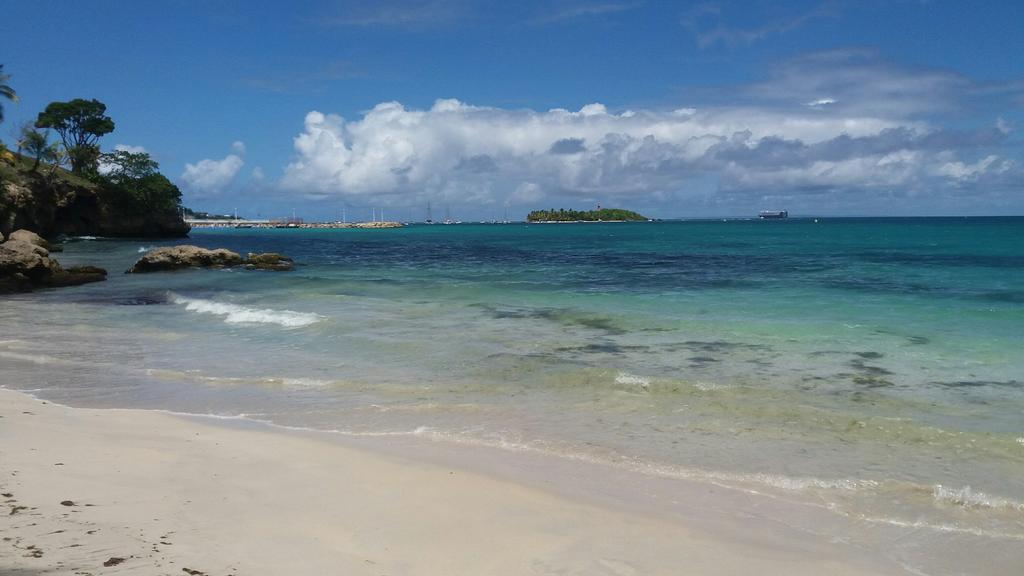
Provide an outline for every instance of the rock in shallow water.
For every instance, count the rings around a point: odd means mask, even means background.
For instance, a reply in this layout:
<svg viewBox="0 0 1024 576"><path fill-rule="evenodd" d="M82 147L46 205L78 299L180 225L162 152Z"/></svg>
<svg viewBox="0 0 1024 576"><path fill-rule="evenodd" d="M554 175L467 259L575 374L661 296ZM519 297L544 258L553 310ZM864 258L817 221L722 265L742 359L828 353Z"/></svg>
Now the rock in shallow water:
<svg viewBox="0 0 1024 576"><path fill-rule="evenodd" d="M293 269L294 263L292 259L277 253L260 253L262 254L248 253L244 268L252 270L288 271Z"/></svg>
<svg viewBox="0 0 1024 576"><path fill-rule="evenodd" d="M253 270L288 271L293 269L294 263L292 259L278 253L249 253L244 261L239 254L223 248L211 250L189 245L158 248L145 253L126 273L145 273L190 268L221 268L244 265L246 269Z"/></svg>
<svg viewBox="0 0 1024 576"><path fill-rule="evenodd" d="M71 268L65 271L57 261L49 258L48 243L36 234L25 230L19 230L11 233L8 240L0 244L0 293L29 291L35 288L72 286L106 279L106 271L100 268L89 266Z"/></svg>
<svg viewBox="0 0 1024 576"><path fill-rule="evenodd" d="M52 287L56 287L73 286L93 282L106 280L107 273L105 269L100 268L93 266L77 266L56 272L55 272L47 282L47 286Z"/></svg>
<svg viewBox="0 0 1024 576"><path fill-rule="evenodd" d="M34 284L41 283L60 266L49 258L49 254L46 249L21 240L12 239L0 244L0 276L11 276L15 274L20 274L30 279Z"/></svg>
<svg viewBox="0 0 1024 576"><path fill-rule="evenodd" d="M238 253L225 249L210 250L190 245L181 245L177 246L158 248L145 253L126 273L143 273L173 270L187 268L221 268L239 265L243 263L243 259Z"/></svg>
<svg viewBox="0 0 1024 576"><path fill-rule="evenodd" d="M19 241L28 243L42 248L49 252L62 252L62 245L51 243L35 233L24 229L19 229L11 233L8 238L8 241Z"/></svg>

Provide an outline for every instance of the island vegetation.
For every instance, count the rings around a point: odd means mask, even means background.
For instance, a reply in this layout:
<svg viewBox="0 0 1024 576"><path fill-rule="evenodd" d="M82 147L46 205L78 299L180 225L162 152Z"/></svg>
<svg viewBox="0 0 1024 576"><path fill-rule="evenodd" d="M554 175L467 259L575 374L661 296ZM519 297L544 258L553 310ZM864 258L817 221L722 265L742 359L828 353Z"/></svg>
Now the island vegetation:
<svg viewBox="0 0 1024 576"><path fill-rule="evenodd" d="M527 217L527 222L573 222L648 221L648 218L633 211L615 208L597 208L599 209L582 211L561 209L539 210L531 211Z"/></svg>
<svg viewBox="0 0 1024 576"><path fill-rule="evenodd" d="M0 141L0 233L6 236L16 229L26 229L48 237L59 235L138 236L184 237L190 229L182 217L181 194L179 189L159 171L159 165L148 153L123 150L102 152L99 139L115 130L115 121L106 114L106 105L95 99L76 98L65 102L53 102L37 115L36 121L20 127L13 150ZM0 64L0 122L4 122L2 100L17 102L17 96ZM56 133L58 139L51 141L51 133Z"/></svg>

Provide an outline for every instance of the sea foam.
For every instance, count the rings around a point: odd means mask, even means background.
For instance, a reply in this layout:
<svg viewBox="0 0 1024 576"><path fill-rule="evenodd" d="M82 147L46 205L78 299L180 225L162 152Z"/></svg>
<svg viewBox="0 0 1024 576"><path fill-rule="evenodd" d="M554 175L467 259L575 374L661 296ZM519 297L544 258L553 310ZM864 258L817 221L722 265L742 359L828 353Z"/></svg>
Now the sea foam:
<svg viewBox="0 0 1024 576"><path fill-rule="evenodd" d="M615 381L617 384L646 391L649 389L650 384L650 380L644 377L623 372L621 372L616 376Z"/></svg>
<svg viewBox="0 0 1024 576"><path fill-rule="evenodd" d="M938 503L955 505L970 509L1006 509L1024 512L1024 503L990 495L972 490L969 485L961 488L952 488L936 484L933 488L933 497Z"/></svg>
<svg viewBox="0 0 1024 576"><path fill-rule="evenodd" d="M324 319L323 316L313 313L298 312L287 310L279 310L255 308L203 299L183 297L172 293L169 298L174 303L184 305L186 310L199 313L223 316L226 323L237 324L245 323L266 324L274 324L287 328L298 328L308 326Z"/></svg>

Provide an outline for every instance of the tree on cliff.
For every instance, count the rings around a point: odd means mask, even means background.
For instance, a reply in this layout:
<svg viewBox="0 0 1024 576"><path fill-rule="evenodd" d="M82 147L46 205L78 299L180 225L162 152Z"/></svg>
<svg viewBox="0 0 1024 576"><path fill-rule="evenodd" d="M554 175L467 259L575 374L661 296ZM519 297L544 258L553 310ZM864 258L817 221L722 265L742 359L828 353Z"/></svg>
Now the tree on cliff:
<svg viewBox="0 0 1024 576"><path fill-rule="evenodd" d="M52 102L38 116L35 127L40 128L52 128L59 134L70 159L73 173L79 174L94 170L100 155L98 141L100 137L114 130L115 125L112 119L105 115L106 105L96 100L75 99L68 102Z"/></svg>
<svg viewBox="0 0 1024 576"><path fill-rule="evenodd" d="M9 81L10 76L3 72L3 64L0 64L0 97L2 97L13 102L17 102L18 98L13 88L6 83ZM0 104L0 122L4 121L4 112L2 104Z"/></svg>
<svg viewBox="0 0 1024 576"><path fill-rule="evenodd" d="M180 190L164 176L159 173L159 165L146 152L136 153L121 150L100 155L100 165L101 179L108 190L119 195L123 201L140 213L157 212L176 212L180 205L181 195Z"/></svg>
<svg viewBox="0 0 1024 576"><path fill-rule="evenodd" d="M54 160L55 145L51 145L48 141L48 136L46 132L34 129L29 127L24 127L19 142L19 147L24 149L27 153L34 157L35 161L31 170L34 172L38 170L39 166L42 161L50 161Z"/></svg>

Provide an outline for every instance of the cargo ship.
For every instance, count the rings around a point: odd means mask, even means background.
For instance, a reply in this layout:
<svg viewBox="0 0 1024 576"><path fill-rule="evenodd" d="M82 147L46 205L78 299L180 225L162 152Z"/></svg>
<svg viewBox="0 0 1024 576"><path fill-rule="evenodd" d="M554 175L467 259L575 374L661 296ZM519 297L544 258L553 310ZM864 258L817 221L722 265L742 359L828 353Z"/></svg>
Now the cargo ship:
<svg viewBox="0 0 1024 576"><path fill-rule="evenodd" d="M759 213L759 218L764 219L784 219L788 218L788 211L784 210L764 210Z"/></svg>

